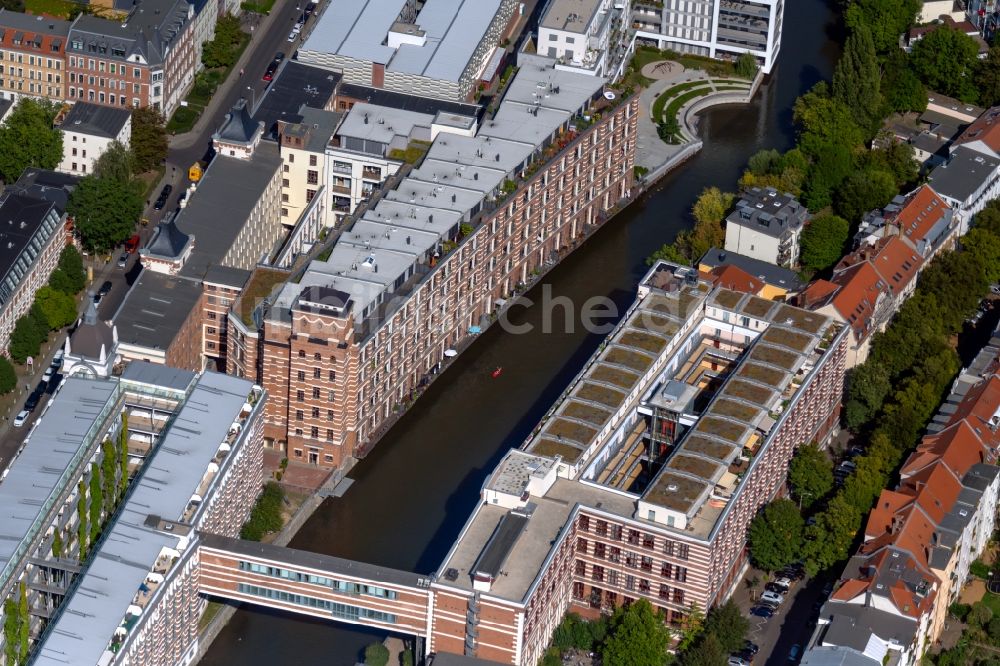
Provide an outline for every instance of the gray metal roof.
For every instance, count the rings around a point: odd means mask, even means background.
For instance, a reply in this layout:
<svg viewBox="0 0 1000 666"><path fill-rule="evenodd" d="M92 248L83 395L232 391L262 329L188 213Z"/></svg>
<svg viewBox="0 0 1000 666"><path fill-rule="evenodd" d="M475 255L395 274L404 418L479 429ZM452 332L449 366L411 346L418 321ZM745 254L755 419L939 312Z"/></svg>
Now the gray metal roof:
<svg viewBox="0 0 1000 666"><path fill-rule="evenodd" d="M63 131L99 136L113 139L117 137L125 125L130 121L131 115L130 109L118 108L82 102L77 102L72 107L60 126Z"/></svg>
<svg viewBox="0 0 1000 666"><path fill-rule="evenodd" d="M743 255L725 250L712 247L698 262L711 268L729 264L737 267L773 286L779 286L790 291L800 291L804 286L794 271Z"/></svg>
<svg viewBox="0 0 1000 666"><path fill-rule="evenodd" d="M833 647L817 646L805 652L800 666L881 666L881 662L866 656L855 649L837 646Z"/></svg>
<svg viewBox="0 0 1000 666"><path fill-rule="evenodd" d="M1000 164L1000 160L963 146L958 146L953 152L950 159L930 172L929 181L934 190L943 196L963 203L987 181L993 178Z"/></svg>
<svg viewBox="0 0 1000 666"><path fill-rule="evenodd" d="M133 482L128 499L85 572L75 593L64 602L64 607L40 649L36 664L65 666L67 655L72 655L72 663L97 664L132 602L140 585L151 571L163 547L178 549L178 535L159 532L146 526L146 519L152 515L174 522L181 517L228 433L231 424L238 416L252 388L252 382L231 376L206 372L200 378L156 448L140 477Z"/></svg>
<svg viewBox="0 0 1000 666"><path fill-rule="evenodd" d="M903 646L912 644L917 630L917 624L915 620L863 605L830 601L824 604L820 612L820 618L829 618L830 622L823 635L822 642L826 644L853 648L861 652L865 649L872 634L886 641L892 640Z"/></svg>
<svg viewBox="0 0 1000 666"><path fill-rule="evenodd" d="M196 280L144 270L137 281L128 292L113 319L118 331L119 342L153 349L167 350L193 308L197 305L203 290Z"/></svg>
<svg viewBox="0 0 1000 666"><path fill-rule="evenodd" d="M213 138L228 142L250 144L260 127L259 123L252 118L245 98L240 98L226 115L224 120L218 131L214 134Z"/></svg>
<svg viewBox="0 0 1000 666"><path fill-rule="evenodd" d="M147 246L141 250L142 254L172 259L180 257L190 240L190 236L179 230L175 222L176 216L170 216L167 220L157 225L153 237Z"/></svg>
<svg viewBox="0 0 1000 666"><path fill-rule="evenodd" d="M186 392L197 375L190 371L166 366L145 361L133 361L126 366L121 376L122 380L139 383L165 387Z"/></svg>
<svg viewBox="0 0 1000 666"><path fill-rule="evenodd" d="M0 588L6 583L14 566L25 554L25 549L47 523L43 520L52 504L76 477L75 469L89 462L88 447L100 433L90 432L107 415L118 394L119 382L71 377L66 380L47 407L20 454L13 460L0 486L0 567L4 571L0 577Z"/></svg>
<svg viewBox="0 0 1000 666"><path fill-rule="evenodd" d="M195 236L195 246L179 274L201 280L212 266L219 264L243 231L247 219L281 164L278 146L270 142L260 142L250 161L220 155L215 158L206 170L197 189L189 198L188 204L176 218L177 227L183 232Z"/></svg>
<svg viewBox="0 0 1000 666"><path fill-rule="evenodd" d="M252 271L225 266L216 265L209 269L204 278L203 282L214 284L241 288L246 284L250 277Z"/></svg>

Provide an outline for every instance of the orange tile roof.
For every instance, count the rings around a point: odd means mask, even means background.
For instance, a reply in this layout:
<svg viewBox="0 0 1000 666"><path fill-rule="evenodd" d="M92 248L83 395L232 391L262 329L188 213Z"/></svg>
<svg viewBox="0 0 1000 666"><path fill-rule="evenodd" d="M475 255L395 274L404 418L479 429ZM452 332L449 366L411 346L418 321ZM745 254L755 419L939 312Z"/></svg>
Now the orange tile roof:
<svg viewBox="0 0 1000 666"><path fill-rule="evenodd" d="M963 420L946 428L937 434L925 436L914 452L907 460L900 471L900 476L905 479L932 464L938 459L944 462L958 477L962 477L974 464L983 462L986 458L986 450L975 431L967 421Z"/></svg>
<svg viewBox="0 0 1000 666"><path fill-rule="evenodd" d="M991 421L1000 415L1000 375L994 374L972 388L958 406L948 423L955 423L961 420L965 420L982 442L993 449L1000 447L1000 428L991 425Z"/></svg>
<svg viewBox="0 0 1000 666"><path fill-rule="evenodd" d="M923 185L912 195L892 220L900 229L901 237L912 247L916 247L917 242L924 239L930 231L945 215L949 209L947 203L937 195L929 185Z"/></svg>
<svg viewBox="0 0 1000 666"><path fill-rule="evenodd" d="M1000 152L1000 106L989 109L975 121L953 142L955 146L980 140L995 152Z"/></svg>
<svg viewBox="0 0 1000 666"><path fill-rule="evenodd" d="M818 279L814 281L798 296L797 303L800 307L809 308L821 307L827 304L832 296L840 289L840 285L824 279Z"/></svg>
<svg viewBox="0 0 1000 666"><path fill-rule="evenodd" d="M846 580L832 593L830 598L834 600L845 601L849 601L857 597L865 591L869 585L870 581L863 580L854 578Z"/></svg>
<svg viewBox="0 0 1000 666"><path fill-rule="evenodd" d="M841 287L831 300L833 306L852 328L857 340L863 340L875 329L874 314L879 299L885 292L886 286L880 275L869 262L862 262L843 270L840 274L835 276L833 282Z"/></svg>
<svg viewBox="0 0 1000 666"><path fill-rule="evenodd" d="M744 270L732 264L724 264L713 269L710 273L714 285L723 287L732 290L757 295L764 288L765 284L763 281L753 276Z"/></svg>
<svg viewBox="0 0 1000 666"><path fill-rule="evenodd" d="M913 501L912 495L887 489L883 490L871 511L865 527L865 538L876 538L890 531L895 513L903 507Z"/></svg>
<svg viewBox="0 0 1000 666"><path fill-rule="evenodd" d="M934 523L939 524L954 505L962 489L959 475L949 468L943 459L939 459L923 469L902 481L899 490L903 492L912 493L915 502Z"/></svg>
<svg viewBox="0 0 1000 666"><path fill-rule="evenodd" d="M896 235L880 239L873 245L866 245L843 257L834 268L833 282L841 283L838 277L851 268L865 262L870 263L875 269L893 295L900 294L916 276L924 261L907 243Z"/></svg>

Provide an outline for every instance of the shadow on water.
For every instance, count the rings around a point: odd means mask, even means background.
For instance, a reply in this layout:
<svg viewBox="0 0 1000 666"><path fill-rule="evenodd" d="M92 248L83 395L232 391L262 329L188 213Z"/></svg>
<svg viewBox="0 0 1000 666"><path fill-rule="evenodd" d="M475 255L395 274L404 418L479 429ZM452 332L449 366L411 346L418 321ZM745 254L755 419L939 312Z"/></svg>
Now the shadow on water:
<svg viewBox="0 0 1000 666"><path fill-rule="evenodd" d="M293 539L291 546L428 574L437 568L472 510L486 475L509 448L520 444L604 338L577 325L574 330L539 331L542 308L537 306L516 311L511 320L535 324L536 331L518 336L493 327L459 357L351 474L354 484L342 499L326 501ZM645 257L690 224L690 206L703 188L713 185L732 189L750 155L762 148L788 149L793 143L792 106L796 97L830 74L839 48L829 38L840 30L827 0L798 0L787 4L780 66L750 105L717 108L702 115L700 129L706 148L615 218L544 278L553 297L566 296L578 307L591 296L609 297L622 314L633 298L636 282L646 272ZM202 663L208 666L237 663L252 666L290 662L334 666L353 664L360 650L375 634L277 612L242 609L222 632ZM491 371L503 366L503 375L493 380ZM540 301L538 286L527 296Z"/></svg>

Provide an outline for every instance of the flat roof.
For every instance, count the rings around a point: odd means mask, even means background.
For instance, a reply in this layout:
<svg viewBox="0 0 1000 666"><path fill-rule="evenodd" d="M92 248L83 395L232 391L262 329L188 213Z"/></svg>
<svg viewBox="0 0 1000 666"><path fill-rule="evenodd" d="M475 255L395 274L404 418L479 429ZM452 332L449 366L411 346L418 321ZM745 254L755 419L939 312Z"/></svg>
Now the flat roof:
<svg viewBox="0 0 1000 666"><path fill-rule="evenodd" d="M317 553L227 537L209 533L199 533L199 540L203 546L270 560L278 562L286 562L292 565L312 568L332 574L413 587L421 587L428 578L415 573Z"/></svg>
<svg viewBox="0 0 1000 666"><path fill-rule="evenodd" d="M423 126L429 130L434 119L433 115L357 102L344 117L336 132L338 136L344 136L389 144L395 136L408 137L415 126Z"/></svg>
<svg viewBox="0 0 1000 666"><path fill-rule="evenodd" d="M92 135L112 139L117 138L124 126L131 120L131 110L82 102L76 102L65 117L59 127L63 131Z"/></svg>
<svg viewBox="0 0 1000 666"><path fill-rule="evenodd" d="M385 65L386 70L458 83L504 0L427 0L412 23L424 33L424 44L403 43L397 49L386 44L389 33L406 6L406 0L340 0L330 4L322 14L316 27L301 47L300 57L307 61L315 54L334 54Z"/></svg>
<svg viewBox="0 0 1000 666"><path fill-rule="evenodd" d="M68 654L78 663L97 664L133 601L140 586L151 571L163 548L178 548L179 535L161 532L148 526L147 520L152 516L179 522L229 431L231 423L238 418L253 385L248 380L207 371L198 378L192 391L175 416L139 477L132 482L126 502L84 572L75 593L64 601L61 611L38 652L37 664L65 664Z"/></svg>
<svg viewBox="0 0 1000 666"><path fill-rule="evenodd" d="M186 393L197 376L196 373L186 370L174 368L143 360L137 360L127 364L121 375L122 380L138 383L169 388Z"/></svg>
<svg viewBox="0 0 1000 666"><path fill-rule="evenodd" d="M988 179L992 178L1000 163L998 159L960 145L953 150L951 158L931 171L928 176L929 184L939 194L957 201L965 201Z"/></svg>
<svg viewBox="0 0 1000 666"><path fill-rule="evenodd" d="M22 450L10 464L6 475L0 483L0 566L3 572L0 587L5 587L13 571L12 567L28 553L18 551L26 548L44 527L45 503L54 501L76 478L76 468L89 463L89 456L85 455L88 447L99 434L91 431L107 416L120 391L118 381L68 377L58 390L34 428Z"/></svg>
<svg viewBox="0 0 1000 666"><path fill-rule="evenodd" d="M368 86L341 81L336 92L339 97L346 97L384 107L390 107L402 110L428 114L451 113L461 116L478 118L482 112L482 107L473 104L407 94Z"/></svg>
<svg viewBox="0 0 1000 666"><path fill-rule="evenodd" d="M120 343L165 351L170 345L193 309L200 300L202 289L196 280L143 270L135 284L127 293L113 319Z"/></svg>
<svg viewBox="0 0 1000 666"><path fill-rule="evenodd" d="M602 0L552 0L538 24L542 27L576 33L584 33L587 29L601 4Z"/></svg>
<svg viewBox="0 0 1000 666"><path fill-rule="evenodd" d="M315 109L325 109L341 79L341 74L329 70L313 66L294 60L286 60L264 95L257 103L252 117L256 121L264 123L265 136L276 137L275 133L278 120L289 122L302 122L301 110L303 106Z"/></svg>
<svg viewBox="0 0 1000 666"><path fill-rule="evenodd" d="M277 144L262 141L256 148L252 159L245 160L219 155L214 158L206 170L196 190L189 198L186 206L174 220L179 230L195 237L194 248L179 272L181 276L202 279L213 266L219 265L244 230L248 217L282 163Z"/></svg>

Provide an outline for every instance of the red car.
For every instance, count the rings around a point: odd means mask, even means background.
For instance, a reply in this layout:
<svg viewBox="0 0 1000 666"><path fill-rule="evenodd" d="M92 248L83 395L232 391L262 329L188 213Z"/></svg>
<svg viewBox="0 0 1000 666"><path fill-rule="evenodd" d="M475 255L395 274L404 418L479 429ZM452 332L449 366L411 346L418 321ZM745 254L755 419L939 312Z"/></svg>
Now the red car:
<svg viewBox="0 0 1000 666"><path fill-rule="evenodd" d="M135 234L126 241L125 245L125 249L127 253L133 253L138 249L141 239L139 235Z"/></svg>

